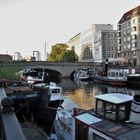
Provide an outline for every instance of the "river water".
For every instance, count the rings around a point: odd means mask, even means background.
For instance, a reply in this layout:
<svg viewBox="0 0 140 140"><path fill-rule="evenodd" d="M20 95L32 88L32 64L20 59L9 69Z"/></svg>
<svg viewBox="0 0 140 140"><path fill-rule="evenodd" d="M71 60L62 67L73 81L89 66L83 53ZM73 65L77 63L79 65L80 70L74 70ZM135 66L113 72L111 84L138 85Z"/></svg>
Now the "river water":
<svg viewBox="0 0 140 140"><path fill-rule="evenodd" d="M101 84L97 84L92 81L73 81L70 79L62 79L60 83L58 84L63 88L63 92L62 96L64 99L64 103L61 105L65 108L69 110L73 109L74 107L78 107L86 110L94 108L95 104L95 96L100 94L109 93L122 93L131 95L135 96L133 95L139 94L140 96L140 89L135 89L124 87L114 87Z"/></svg>

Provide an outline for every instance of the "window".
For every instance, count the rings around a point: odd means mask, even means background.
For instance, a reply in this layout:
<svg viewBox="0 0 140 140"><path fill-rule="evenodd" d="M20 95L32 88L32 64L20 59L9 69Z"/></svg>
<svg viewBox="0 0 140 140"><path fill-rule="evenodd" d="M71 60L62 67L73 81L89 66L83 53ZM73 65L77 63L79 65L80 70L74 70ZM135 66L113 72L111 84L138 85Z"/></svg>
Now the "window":
<svg viewBox="0 0 140 140"><path fill-rule="evenodd" d="M127 47L129 50L131 46L130 45L129 43L127 46Z"/></svg>
<svg viewBox="0 0 140 140"><path fill-rule="evenodd" d="M136 51L133 51L132 54L134 56L136 56Z"/></svg>
<svg viewBox="0 0 140 140"><path fill-rule="evenodd" d="M127 27L130 27L130 22L131 21L127 22Z"/></svg>
<svg viewBox="0 0 140 140"><path fill-rule="evenodd" d="M131 34L129 33L131 32L129 28L127 31L127 34Z"/></svg>
<svg viewBox="0 0 140 140"><path fill-rule="evenodd" d="M118 39L118 43L121 44L121 39Z"/></svg>
<svg viewBox="0 0 140 140"><path fill-rule="evenodd" d="M123 73L119 73L119 77L123 77Z"/></svg>
<svg viewBox="0 0 140 140"><path fill-rule="evenodd" d="M136 31L136 26L135 26L133 27L132 27L131 31L134 32L132 31Z"/></svg>
<svg viewBox="0 0 140 140"><path fill-rule="evenodd" d="M137 43L135 41L133 44L132 42L132 47L137 47Z"/></svg>
<svg viewBox="0 0 140 140"><path fill-rule="evenodd" d="M135 25L136 23L136 19L133 19L132 23Z"/></svg>
<svg viewBox="0 0 140 140"><path fill-rule="evenodd" d="M124 49L126 49L126 45L124 45Z"/></svg>
<svg viewBox="0 0 140 140"><path fill-rule="evenodd" d="M118 25L118 30L121 30L121 25Z"/></svg>
<svg viewBox="0 0 140 140"><path fill-rule="evenodd" d="M127 41L131 41L129 40L131 39L129 35L127 38Z"/></svg>
<svg viewBox="0 0 140 140"><path fill-rule="evenodd" d="M133 36L132 34L132 38L134 41L137 37L135 33Z"/></svg>
<svg viewBox="0 0 140 140"><path fill-rule="evenodd" d="M126 31L124 31L124 37L126 35Z"/></svg>
<svg viewBox="0 0 140 140"><path fill-rule="evenodd" d="M124 37L124 42L126 42L126 37Z"/></svg>

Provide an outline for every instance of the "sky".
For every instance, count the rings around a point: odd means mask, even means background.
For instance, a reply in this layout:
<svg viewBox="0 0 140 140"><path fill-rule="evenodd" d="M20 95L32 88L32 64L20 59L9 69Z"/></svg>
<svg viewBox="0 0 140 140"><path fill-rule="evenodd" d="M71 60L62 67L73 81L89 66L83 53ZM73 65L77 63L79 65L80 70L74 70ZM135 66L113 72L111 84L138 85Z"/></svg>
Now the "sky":
<svg viewBox="0 0 140 140"><path fill-rule="evenodd" d="M124 13L132 9L140 4L140 0L0 0L0 53L3 54L7 53L11 55L15 52L19 51L23 57L32 55L32 50L36 50L41 52L43 59L45 44L45 40L46 42L47 53L51 51L51 46L57 43L64 43L68 41L72 37L78 33L82 31L87 29L91 24L112 24L115 30L118 22Z"/></svg>

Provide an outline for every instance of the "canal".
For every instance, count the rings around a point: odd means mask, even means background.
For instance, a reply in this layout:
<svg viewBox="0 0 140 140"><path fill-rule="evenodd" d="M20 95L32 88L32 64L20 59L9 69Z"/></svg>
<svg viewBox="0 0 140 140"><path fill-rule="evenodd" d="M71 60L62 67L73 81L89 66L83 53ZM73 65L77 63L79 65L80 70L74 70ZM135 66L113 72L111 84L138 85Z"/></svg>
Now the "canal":
<svg viewBox="0 0 140 140"><path fill-rule="evenodd" d="M65 108L69 110L74 109L72 108L77 107L88 110L89 109L94 108L95 104L95 96L100 94L109 93L122 93L126 94L133 95L139 94L140 96L140 89L137 89L125 87L114 87L106 85L100 84L95 84L94 82L90 81L73 81L70 79L62 79L60 83L59 84L63 89L63 93L62 97L64 98L64 103L61 105Z"/></svg>

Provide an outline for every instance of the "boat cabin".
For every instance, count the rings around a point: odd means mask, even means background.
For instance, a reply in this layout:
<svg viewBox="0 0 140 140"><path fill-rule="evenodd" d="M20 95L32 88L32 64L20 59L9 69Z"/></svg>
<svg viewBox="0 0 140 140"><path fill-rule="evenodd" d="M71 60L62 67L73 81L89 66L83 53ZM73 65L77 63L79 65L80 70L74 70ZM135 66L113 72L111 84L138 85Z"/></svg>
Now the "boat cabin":
<svg viewBox="0 0 140 140"><path fill-rule="evenodd" d="M119 80L124 79L124 80L127 79L128 71L116 69L110 69L109 71L108 69L107 76L109 79L117 79Z"/></svg>
<svg viewBox="0 0 140 140"><path fill-rule="evenodd" d="M95 96L96 100L96 105L95 110L92 109L83 113L79 114L75 117L75 139L86 140L131 140L136 139L134 140L139 140L140 134L139 135L140 129L140 122L139 124L129 123L124 122L129 119L129 115L131 112L131 103L133 100L133 96L117 93L110 93L108 94L104 94Z"/></svg>

